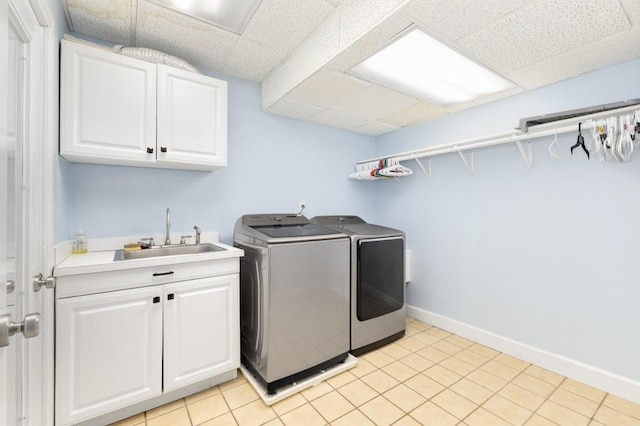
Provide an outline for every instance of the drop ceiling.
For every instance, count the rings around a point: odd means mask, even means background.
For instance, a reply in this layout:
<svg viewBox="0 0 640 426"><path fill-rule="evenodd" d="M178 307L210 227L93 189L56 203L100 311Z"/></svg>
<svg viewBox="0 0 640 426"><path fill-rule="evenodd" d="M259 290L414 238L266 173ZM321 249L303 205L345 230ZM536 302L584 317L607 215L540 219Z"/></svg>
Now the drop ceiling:
<svg viewBox="0 0 640 426"><path fill-rule="evenodd" d="M60 0L63 4L71 31L111 43L156 49L188 61L194 66L262 83L262 111L372 135L378 135L453 112L640 57L640 0L271 0L263 0L240 35L144 0ZM516 87L468 102L443 107L351 75L349 70L407 31L416 27L512 82Z"/></svg>

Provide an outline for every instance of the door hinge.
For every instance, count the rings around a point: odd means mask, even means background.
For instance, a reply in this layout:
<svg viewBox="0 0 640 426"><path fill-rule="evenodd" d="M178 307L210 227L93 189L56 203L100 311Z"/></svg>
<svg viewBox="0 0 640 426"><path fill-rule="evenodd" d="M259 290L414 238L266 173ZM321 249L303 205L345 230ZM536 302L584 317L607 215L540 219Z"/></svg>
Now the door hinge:
<svg viewBox="0 0 640 426"><path fill-rule="evenodd" d="M51 289L55 288L56 278L51 276L44 278L43 274L39 273L38 275L34 276L33 281L33 285L34 291L38 292L44 285L47 289Z"/></svg>

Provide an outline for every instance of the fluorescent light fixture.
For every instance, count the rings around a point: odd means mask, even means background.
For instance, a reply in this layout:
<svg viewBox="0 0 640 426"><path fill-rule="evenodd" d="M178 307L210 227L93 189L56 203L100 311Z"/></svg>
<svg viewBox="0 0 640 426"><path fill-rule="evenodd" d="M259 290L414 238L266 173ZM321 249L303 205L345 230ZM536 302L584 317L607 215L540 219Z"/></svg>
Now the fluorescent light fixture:
<svg viewBox="0 0 640 426"><path fill-rule="evenodd" d="M512 83L465 57L419 30L414 29L351 69L352 74L425 100L436 105L443 106L464 102L513 87Z"/></svg>
<svg viewBox="0 0 640 426"><path fill-rule="evenodd" d="M236 33L241 34L246 25L261 2L261 0L149 0L152 2L209 23Z"/></svg>

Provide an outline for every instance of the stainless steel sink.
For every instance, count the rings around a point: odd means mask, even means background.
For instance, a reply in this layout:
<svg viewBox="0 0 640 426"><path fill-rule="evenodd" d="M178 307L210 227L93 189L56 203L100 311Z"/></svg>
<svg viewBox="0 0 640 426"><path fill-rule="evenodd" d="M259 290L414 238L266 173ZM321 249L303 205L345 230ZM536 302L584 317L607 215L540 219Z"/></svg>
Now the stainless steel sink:
<svg viewBox="0 0 640 426"><path fill-rule="evenodd" d="M228 249L209 243L183 246L182 245L158 247L133 251L126 251L122 249L116 250L114 260L115 261L138 259L179 255L184 255L204 253L223 251Z"/></svg>

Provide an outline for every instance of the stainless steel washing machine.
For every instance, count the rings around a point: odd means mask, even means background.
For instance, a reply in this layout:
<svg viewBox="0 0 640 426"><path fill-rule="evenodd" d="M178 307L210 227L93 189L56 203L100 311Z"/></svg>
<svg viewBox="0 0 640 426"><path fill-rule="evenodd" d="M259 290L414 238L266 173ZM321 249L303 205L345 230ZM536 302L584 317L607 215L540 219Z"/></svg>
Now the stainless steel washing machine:
<svg viewBox="0 0 640 426"><path fill-rule="evenodd" d="M349 261L350 239L339 231L310 223L306 217L299 215L273 214L244 215L237 221L234 232L234 245L244 250L244 255L241 259L240 284L241 338L241 361L270 395L278 389L298 381L346 359L349 352L349 304L350 266Z"/></svg>
<svg viewBox="0 0 640 426"><path fill-rule="evenodd" d="M351 241L350 259L351 267L351 307L350 320L351 336L350 351L356 355L364 353L400 338L404 336L406 318L405 295L405 234L401 231L368 223L356 216L316 216L310 221L348 235Z"/></svg>

